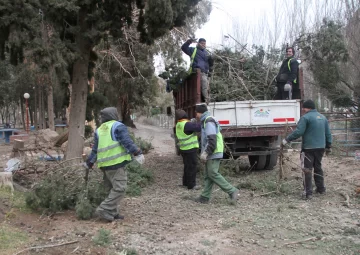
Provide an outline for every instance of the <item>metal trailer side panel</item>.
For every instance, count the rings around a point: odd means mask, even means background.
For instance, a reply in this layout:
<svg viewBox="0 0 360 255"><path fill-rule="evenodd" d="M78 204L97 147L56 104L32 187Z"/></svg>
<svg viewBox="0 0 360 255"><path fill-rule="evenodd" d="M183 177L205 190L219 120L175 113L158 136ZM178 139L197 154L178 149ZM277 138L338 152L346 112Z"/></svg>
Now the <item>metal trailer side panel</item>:
<svg viewBox="0 0 360 255"><path fill-rule="evenodd" d="M265 101L245 101L223 102L217 102L209 104L208 109L219 122L223 128L229 127L234 128L252 128L250 129L266 127L271 128L287 125L294 125L300 120L300 100L269 100Z"/></svg>

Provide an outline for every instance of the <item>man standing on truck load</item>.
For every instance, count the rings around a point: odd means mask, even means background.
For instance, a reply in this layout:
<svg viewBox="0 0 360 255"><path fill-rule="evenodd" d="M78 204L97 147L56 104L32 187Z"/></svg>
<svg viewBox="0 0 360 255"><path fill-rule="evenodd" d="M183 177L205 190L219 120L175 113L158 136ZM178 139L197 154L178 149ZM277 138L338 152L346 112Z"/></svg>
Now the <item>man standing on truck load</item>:
<svg viewBox="0 0 360 255"><path fill-rule="evenodd" d="M321 163L324 152L328 155L331 151L332 138L327 119L315 109L315 104L312 100L308 100L303 103L303 109L305 113L300 119L295 131L288 136L283 140L282 144L285 145L289 142L302 137L302 145L301 158L304 183L304 191L303 198L309 201L312 197L312 170L314 167L314 177L317 193L321 194L325 193L326 189L324 183L323 171L321 167Z"/></svg>
<svg viewBox="0 0 360 255"><path fill-rule="evenodd" d="M204 188L202 193L200 197L195 200L196 202L205 203L209 202L212 191L213 184L217 184L221 189L229 195L230 198L234 203L237 199L239 194L239 190L234 187L229 183L225 179L219 172L220 161L223 157L224 148L222 135L220 131L220 125L216 119L210 115L206 105L197 105L195 109L196 114L196 118L200 120L201 124L201 154L200 158L202 162L205 162L204 184Z"/></svg>
<svg viewBox="0 0 360 255"><path fill-rule="evenodd" d="M204 38L200 38L195 48L190 46L193 42L197 42L193 39L189 39L181 47L182 51L190 57L190 63L189 74L196 72L196 68L201 70L201 87L202 101L208 103L209 101L209 88L208 79L211 75L213 64L213 60L210 53L206 49L206 41Z"/></svg>
<svg viewBox="0 0 360 255"><path fill-rule="evenodd" d="M117 109L114 107L108 107L100 111L102 125L96 130L94 137L94 144L92 148L92 151L86 162L88 167L92 168L95 162L97 162L97 166L101 169L104 175L104 179L105 187L111 190L108 196L97 208L95 214L104 220L111 222L116 220L125 218L118 213L118 204L125 195L125 192L127 184L127 174L124 166L132 161L131 153L134 157L132 157L141 164L143 164L145 160L141 150L137 147L131 138L125 125L119 121Z"/></svg>
<svg viewBox="0 0 360 255"><path fill-rule="evenodd" d="M277 100L300 99L298 93L299 88L297 79L299 62L297 60L294 56L295 52L293 47L286 47L286 57L283 61L278 74L276 77L276 81L277 91L274 99ZM291 96L292 93L295 96Z"/></svg>
<svg viewBox="0 0 360 255"><path fill-rule="evenodd" d="M184 171L182 184L189 189L199 189L199 186L196 186L197 160L198 162L197 154L199 146L198 138L196 132L200 132L201 128L200 123L196 123L196 121L189 121L187 115L185 111L181 109L175 111L175 117L177 122L176 127L176 134L178 141L179 148L183 159L184 167Z"/></svg>

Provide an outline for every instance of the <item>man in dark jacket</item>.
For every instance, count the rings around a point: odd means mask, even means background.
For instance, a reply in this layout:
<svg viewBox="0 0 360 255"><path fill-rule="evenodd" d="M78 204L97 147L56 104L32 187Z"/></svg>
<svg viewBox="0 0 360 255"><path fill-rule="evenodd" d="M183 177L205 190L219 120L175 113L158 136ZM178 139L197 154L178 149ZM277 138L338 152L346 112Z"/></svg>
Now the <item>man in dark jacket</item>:
<svg viewBox="0 0 360 255"><path fill-rule="evenodd" d="M203 100L208 103L209 101L209 90L208 79L211 75L213 64L213 60L210 54L206 49L206 40L203 38L199 38L196 48L190 46L194 41L193 39L189 39L183 44L181 48L184 53L190 56L191 61L190 63L189 74L196 72L196 68L201 70L201 92Z"/></svg>
<svg viewBox="0 0 360 255"><path fill-rule="evenodd" d="M198 139L196 132L200 132L201 128L200 124L195 121L190 121L185 111L180 109L176 111L175 115L177 123L176 126L176 134L181 154L183 158L184 167L183 182L183 186L185 186L189 189L197 189L200 187L196 185L196 180L197 164L198 160L197 157L197 153L199 148L199 144Z"/></svg>
<svg viewBox="0 0 360 255"><path fill-rule="evenodd" d="M327 154L331 151L332 138L327 119L315 109L315 103L311 100L306 100L303 105L303 109L306 113L299 120L296 130L284 139L282 143L284 145L291 141L295 140L302 136L302 147L301 158L304 180L304 190L303 199L312 199L312 170L314 167L314 177L316 188L316 192L321 194L325 193L326 189L324 183L324 178L321 163L324 152L325 150Z"/></svg>
<svg viewBox="0 0 360 255"><path fill-rule="evenodd" d="M299 63L294 56L295 52L293 47L287 47L286 50L286 57L283 61L278 74L276 77L276 82L277 90L274 100L300 99L297 94L299 94L299 90L297 78L298 74L298 69ZM294 97L289 95L294 94Z"/></svg>
<svg viewBox="0 0 360 255"><path fill-rule="evenodd" d="M119 121L117 110L115 107L109 107L104 109L100 112L102 125L96 130L94 137L94 144L92 148L92 151L86 162L88 167L91 169L96 161L98 167L103 171L105 187L110 190L108 197L99 205L95 212L100 218L109 222L119 219L125 218L119 214L118 207L119 203L124 196L127 184L127 174L124 168L127 164L131 162L133 158L141 164L143 164L145 160L141 150L138 148L132 140L125 125Z"/></svg>

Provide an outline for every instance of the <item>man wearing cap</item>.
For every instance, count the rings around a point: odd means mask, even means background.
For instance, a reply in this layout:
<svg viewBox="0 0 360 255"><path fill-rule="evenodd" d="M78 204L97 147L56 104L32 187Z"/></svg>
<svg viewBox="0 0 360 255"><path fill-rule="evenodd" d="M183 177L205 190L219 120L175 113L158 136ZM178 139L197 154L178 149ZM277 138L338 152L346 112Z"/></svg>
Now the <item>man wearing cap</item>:
<svg viewBox="0 0 360 255"><path fill-rule="evenodd" d="M175 117L177 122L176 127L176 134L178 141L179 148L183 159L184 167L184 171L183 176L182 185L187 187L189 189L197 189L200 187L196 185L197 161L197 153L199 146L198 138L196 132L200 132L201 128L200 124L195 121L190 121L185 111L181 109L175 111Z"/></svg>
<svg viewBox="0 0 360 255"><path fill-rule="evenodd" d="M189 73L190 74L196 71L195 69L201 69L201 92L203 100L201 101L209 102L209 97L208 79L211 75L213 64L213 60L210 54L206 49L206 41L204 38L200 38L195 48L189 46L194 42L194 39L189 39L183 44L181 48L184 53L190 56L191 60L190 64Z"/></svg>
<svg viewBox="0 0 360 255"><path fill-rule="evenodd" d="M219 172L220 161L223 157L223 153L224 149L223 140L220 130L220 126L218 122L215 118L211 116L208 110L206 105L197 105L195 109L196 113L196 118L200 120L201 126L201 154L200 158L202 162L205 162L204 184L204 188L201 196L196 199L196 202L205 203L209 202L212 190L214 184L218 185L221 189L229 195L230 198L234 203L237 199L239 194L239 190L234 187L229 183L225 179Z"/></svg>
<svg viewBox="0 0 360 255"><path fill-rule="evenodd" d="M110 190L107 198L97 207L95 214L100 218L106 221L111 222L115 220L121 220L125 216L119 215L118 206L121 200L125 195L127 183L127 173L124 167L134 159L141 164L143 164L145 160L141 150L136 145L131 138L125 125L119 121L117 109L114 107L107 107L100 111L101 121L101 126L96 131L94 137L94 144L92 148L92 151L86 162L88 168L92 168L95 162L97 162L97 166L103 171L105 188Z"/></svg>
<svg viewBox="0 0 360 255"><path fill-rule="evenodd" d="M312 100L308 100L303 103L303 109L305 113L299 120L296 130L293 132L283 140L282 144L285 145L289 142L302 137L302 143L301 160L304 179L304 189L303 198L307 200L311 199L313 191L312 188L312 169L314 169L314 179L316 187L316 192L320 194L324 194L326 190L324 182L323 169L322 171L321 163L324 152L327 154L331 152L332 138L327 119L315 109L315 104Z"/></svg>
<svg viewBox="0 0 360 255"><path fill-rule="evenodd" d="M286 57L283 61L278 74L276 77L276 82L277 90L274 100L300 99L300 93L298 87L298 83L297 79L299 62L297 60L294 56L295 55L295 51L293 47L286 47ZM291 99L290 97L291 94Z"/></svg>

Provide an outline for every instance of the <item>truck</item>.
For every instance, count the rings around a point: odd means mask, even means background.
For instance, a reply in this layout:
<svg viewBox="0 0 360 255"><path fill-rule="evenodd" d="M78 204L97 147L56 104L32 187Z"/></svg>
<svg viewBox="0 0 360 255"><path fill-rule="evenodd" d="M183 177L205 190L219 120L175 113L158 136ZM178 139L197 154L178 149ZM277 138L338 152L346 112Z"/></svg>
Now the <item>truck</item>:
<svg viewBox="0 0 360 255"><path fill-rule="evenodd" d="M240 156L248 156L249 162L253 169L261 170L266 169L271 170L277 165L278 155L280 148L281 139L290 131L296 127L301 115L301 99L295 99L293 100L257 100L237 101L209 102L207 106L210 112L218 121L221 127L221 132L224 140L225 150L224 157L229 157L236 158ZM188 114L189 118L195 118L195 106L202 103L201 98L200 69L195 72L188 76L184 82L173 92L175 104L175 109L182 109ZM299 85L301 97L302 98L303 87L302 70L300 67L299 74Z"/></svg>

